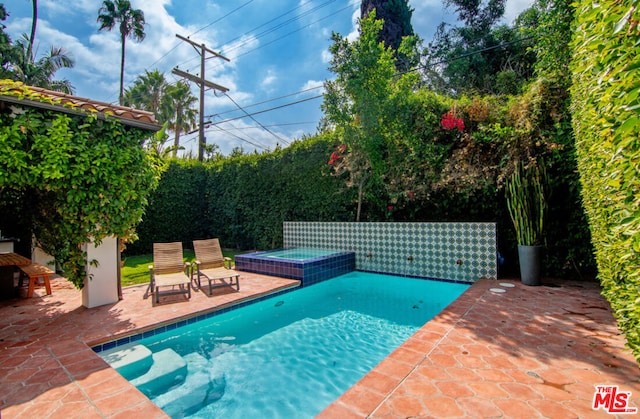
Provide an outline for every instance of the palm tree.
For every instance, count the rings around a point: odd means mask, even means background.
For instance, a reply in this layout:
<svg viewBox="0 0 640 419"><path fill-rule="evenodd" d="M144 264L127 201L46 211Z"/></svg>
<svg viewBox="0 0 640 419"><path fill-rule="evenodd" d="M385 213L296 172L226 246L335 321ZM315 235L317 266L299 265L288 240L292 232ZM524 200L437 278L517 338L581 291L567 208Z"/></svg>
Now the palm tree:
<svg viewBox="0 0 640 419"><path fill-rule="evenodd" d="M118 24L121 38L121 64L120 79L119 102L122 106L124 99L124 76L125 48L126 38L131 37L136 41L142 41L145 37L144 27L145 23L144 13L139 9L133 9L129 0L104 0L99 12L97 22L101 24L99 30L106 29L110 31Z"/></svg>
<svg viewBox="0 0 640 419"><path fill-rule="evenodd" d="M162 122L161 107L161 103L166 90L169 85L166 80L163 73L160 73L157 69L153 71L145 71L145 74L138 77L134 82L133 87L125 90L123 104L154 113L157 121Z"/></svg>
<svg viewBox="0 0 640 419"><path fill-rule="evenodd" d="M169 85L165 91L162 104L163 115L169 123L169 127L174 133L174 137L173 156L175 157L179 148L180 134L193 128L196 124L196 117L198 113L194 106L198 99L191 94L190 86L186 82L179 81L174 85Z"/></svg>
<svg viewBox="0 0 640 419"><path fill-rule="evenodd" d="M37 0L32 0L32 21L31 32L29 40L30 40L28 52L31 54L33 53L33 48L35 40L36 31L38 15L38 5Z"/></svg>
<svg viewBox="0 0 640 419"><path fill-rule="evenodd" d="M194 106L198 99L191 94L190 87L187 83L179 81L174 85L168 84L163 73L156 70L146 72L135 80L133 86L125 91L123 105L131 106L154 113L156 119L160 124L167 123L167 128L174 132L174 145L170 149L175 157L179 148L180 134L189 130L196 125L196 117L198 113Z"/></svg>
<svg viewBox="0 0 640 419"><path fill-rule="evenodd" d="M73 94L73 87L69 81L65 79L59 80L54 80L53 77L58 70L64 68L72 68L74 65L74 60L68 56L66 51L60 47L51 47L49 53L36 61L35 58L36 52L31 49L32 41L25 33L21 39L16 41L13 47L13 59L8 68L14 80L20 81L27 85L37 86L70 94Z"/></svg>
<svg viewBox="0 0 640 419"><path fill-rule="evenodd" d="M14 60L14 50L11 39L8 34L4 33L5 26L3 23L6 19L8 15L4 4L0 3L0 79L9 78L13 77L10 68L11 64Z"/></svg>

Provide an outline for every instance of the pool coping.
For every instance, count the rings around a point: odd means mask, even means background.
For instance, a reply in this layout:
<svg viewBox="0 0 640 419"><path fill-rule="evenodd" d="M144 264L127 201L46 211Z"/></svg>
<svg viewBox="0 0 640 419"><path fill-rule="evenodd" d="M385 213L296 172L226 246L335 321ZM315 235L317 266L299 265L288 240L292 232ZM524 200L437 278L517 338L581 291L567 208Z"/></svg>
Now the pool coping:
<svg viewBox="0 0 640 419"><path fill-rule="evenodd" d="M596 282L551 280L560 286L524 287L519 280L500 279L478 281L322 412L319 417L361 418L452 417L576 417L611 417L605 412L591 409L595 386L603 383L614 384L631 393L630 406L640 407L640 382L637 363L619 332L609 305L600 294L601 289ZM112 340L116 336L186 315L190 316L238 294L210 296L203 292L193 293L191 301L184 301L181 296L158 306L141 297L145 286L124 288L124 299L117 304L91 309L81 308L81 292L63 278L53 277L51 296L37 289L35 298L0 301L3 320L0 329L0 411L3 418L41 417L168 418L166 414L113 369L85 343ZM515 286L502 295L490 291L501 282L509 282ZM259 275L247 275L243 283L244 292L248 292L244 284L261 283ZM538 323L528 328L520 326L538 312ZM467 385L479 384L469 398ZM459 353L470 346L478 355ZM471 364L472 360L487 364L483 369ZM276 284L288 283L280 278L271 278Z"/></svg>
<svg viewBox="0 0 640 419"><path fill-rule="evenodd" d="M144 338L148 337L191 324L252 304L290 292L300 288L299 280L297 283L276 288L271 291L248 297L200 311L187 314L138 329L121 333L107 339L99 339L89 342L85 342L94 352L99 353L115 347L126 345Z"/></svg>
<svg viewBox="0 0 640 419"><path fill-rule="evenodd" d="M372 369L355 384L322 411L316 418L321 419L359 417L366 417L385 401L400 384L419 364L426 354L433 350L447 333L455 328L457 324L476 303L480 296L486 292L489 287L496 284L496 280L484 279L479 279L444 309L425 324L387 357ZM384 382L384 388L380 387L379 379L381 375L386 375L388 379ZM392 369L392 376L387 375ZM429 336L425 341L424 336Z"/></svg>

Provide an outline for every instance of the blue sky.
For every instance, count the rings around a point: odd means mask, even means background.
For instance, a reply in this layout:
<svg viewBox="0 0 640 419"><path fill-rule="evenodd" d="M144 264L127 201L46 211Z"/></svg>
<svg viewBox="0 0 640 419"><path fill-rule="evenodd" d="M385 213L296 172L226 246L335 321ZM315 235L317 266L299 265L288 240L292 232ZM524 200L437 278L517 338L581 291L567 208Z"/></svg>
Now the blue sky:
<svg viewBox="0 0 640 419"><path fill-rule="evenodd" d="M216 143L223 154L227 154L235 147L242 147L245 152L273 150L277 143L286 147L292 140L314 133L322 115L319 97L323 81L334 76L328 70L330 55L328 51L332 31L351 38L357 35L356 23L361 0L131 0L133 7L143 10L146 21L146 39L140 43L127 39L125 70L125 88L146 70L160 70L171 81L180 79L170 72L175 67L196 74L200 72L199 56L195 49L174 36L180 34L223 54L230 62L215 58L208 59L205 73L206 79L229 89L228 97L207 90L205 98L205 112L208 121L219 122L245 115L234 102L250 113L259 112L251 118L245 117L211 126L206 131L207 143ZM96 20L102 0L76 0L72 1L40 0L36 42L39 57L53 45L65 48L75 60L74 69L60 71L57 76L69 79L75 87L75 95L105 102L118 103L120 44L117 30L99 32ZM443 20L451 21L452 11L444 8L442 0L410 0L414 10L412 22L415 32L427 43L431 40L436 27ZM1 0L9 13L6 30L14 40L31 31L31 0ZM505 20L510 23L520 12L532 4L532 0L507 0ZM182 143L188 150L197 145L197 133L183 136ZM198 89L193 86L194 96L199 97Z"/></svg>

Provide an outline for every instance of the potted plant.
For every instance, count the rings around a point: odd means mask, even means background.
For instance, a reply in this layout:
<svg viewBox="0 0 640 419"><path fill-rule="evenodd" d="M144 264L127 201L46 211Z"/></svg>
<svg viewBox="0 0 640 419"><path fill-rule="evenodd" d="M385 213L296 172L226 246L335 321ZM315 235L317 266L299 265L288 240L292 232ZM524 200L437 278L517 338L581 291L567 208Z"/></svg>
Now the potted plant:
<svg viewBox="0 0 640 419"><path fill-rule="evenodd" d="M546 183L546 172L544 163L541 159L537 164L527 167L521 162L516 163L514 172L508 179L506 183L506 197L508 210L515 228L518 245L518 251L522 284L536 286L541 284L541 267L544 221L547 210Z"/></svg>

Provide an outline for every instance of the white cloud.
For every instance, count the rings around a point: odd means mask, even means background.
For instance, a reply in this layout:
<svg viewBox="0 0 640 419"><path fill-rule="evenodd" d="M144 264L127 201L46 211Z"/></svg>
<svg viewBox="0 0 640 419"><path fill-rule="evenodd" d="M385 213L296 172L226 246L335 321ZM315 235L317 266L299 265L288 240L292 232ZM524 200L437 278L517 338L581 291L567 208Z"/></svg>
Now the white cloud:
<svg viewBox="0 0 640 419"><path fill-rule="evenodd" d="M265 90L270 92L274 89L271 89L278 79L275 71L272 67L266 71L260 83L260 87Z"/></svg>
<svg viewBox="0 0 640 419"><path fill-rule="evenodd" d="M508 24L512 24L518 16L522 12L533 5L533 0L507 0L505 8L505 13L502 20Z"/></svg>
<svg viewBox="0 0 640 419"><path fill-rule="evenodd" d="M326 49L322 51L321 56L321 61L326 64L330 63L330 62L333 57L332 53L327 49Z"/></svg>
<svg viewBox="0 0 640 419"><path fill-rule="evenodd" d="M338 32L352 41L358 38L359 2L311 2L307 0L255 0L236 13L232 13L241 3L218 0L132 0L132 6L144 10L146 39L139 44L128 38L126 46L125 87L146 70L160 70L171 81L180 79L170 72L176 66L193 74L200 74L200 56L192 46L176 38L176 34L187 36L230 58L231 62L211 58L206 63L206 79L229 88L229 95L244 107L322 84L323 78L334 76L326 70L332 57L328 50L331 32ZM41 52L50 45L64 46L77 62L72 70L60 70L59 77L68 77L76 87L77 96L117 103L120 65L120 42L117 31L98 31L97 14L103 0L77 0L71 3L54 0L39 0L40 8L37 39L41 46ZM287 139L313 131L313 124L304 131L294 124L320 120L321 112L318 99L259 114L255 117L264 124L281 124L271 130ZM414 28L422 37L452 13L443 10L442 0L411 0L415 9L413 20ZM13 39L30 30L31 20L30 1L9 2L10 19L5 22ZM205 93L205 116L232 110L236 113L224 113L223 118L242 113L225 97L216 97L211 90ZM245 130L236 130L272 148L278 140L262 129L249 128L254 122L245 118L232 122ZM207 133L210 142L214 139L228 153L235 145L242 145L245 150L253 150L253 146L226 133ZM290 100L283 100L246 109L251 112L286 104ZM276 27L279 23L316 8L293 25ZM320 93L323 89L314 89L297 96L305 99ZM190 82L194 96L199 97L199 88ZM271 29L267 36L259 38L255 35ZM508 7L513 3L524 0L509 0ZM273 20L288 12L286 16Z"/></svg>
<svg viewBox="0 0 640 419"><path fill-rule="evenodd" d="M38 7L39 11L43 11L45 8L52 16L59 15L67 15L71 13L84 14L90 13L94 15L94 21L98 14L98 11L102 4L102 2L98 2L95 0L75 0L72 7L66 2L62 2L55 0L40 0L38 3Z"/></svg>
<svg viewBox="0 0 640 419"><path fill-rule="evenodd" d="M302 91L312 89L310 93L312 93L315 95L324 93L324 81L312 80L307 80L300 89ZM317 87L321 86L321 88Z"/></svg>
<svg viewBox="0 0 640 419"><path fill-rule="evenodd" d="M352 26L351 31L346 37L350 42L354 42L353 41L358 39L359 37L359 26L360 10L358 7L353 13L351 19Z"/></svg>
<svg viewBox="0 0 640 419"><path fill-rule="evenodd" d="M247 118L208 127L206 131L206 140L208 144L215 144L219 147L222 154L228 154L236 147L241 148L246 152L273 150L279 145L284 147L291 142L289 138L272 127L268 129L271 133L255 124L256 123Z"/></svg>

